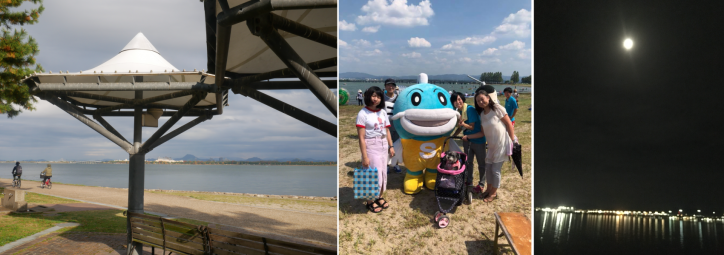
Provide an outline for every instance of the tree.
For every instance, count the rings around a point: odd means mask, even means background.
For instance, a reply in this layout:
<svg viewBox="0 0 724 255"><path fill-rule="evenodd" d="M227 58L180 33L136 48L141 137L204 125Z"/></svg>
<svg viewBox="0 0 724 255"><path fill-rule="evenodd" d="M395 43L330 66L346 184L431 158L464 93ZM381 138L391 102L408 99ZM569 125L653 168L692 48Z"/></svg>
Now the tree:
<svg viewBox="0 0 724 255"><path fill-rule="evenodd" d="M522 83L531 84L532 75L530 75L526 77L523 77L521 81Z"/></svg>
<svg viewBox="0 0 724 255"><path fill-rule="evenodd" d="M7 114L8 118L12 118L22 112L22 109L29 110L34 110L33 103L38 101L29 94L28 87L21 84L21 80L35 72L43 72L43 67L35 62L35 55L39 52L37 43L34 38L28 36L26 31L21 28L19 32L14 26L32 25L37 23L39 15L43 12L44 8L42 4L42 0L5 0L0 3L0 25L2 28L2 36L0 39L0 114ZM26 1L41 5L36 9L17 11L12 11L8 8L14 8L18 7ZM13 104L21 108L15 109Z"/></svg>
<svg viewBox="0 0 724 255"><path fill-rule="evenodd" d="M511 76L510 81L513 83L518 83L519 81L519 73L516 71L515 70Z"/></svg>

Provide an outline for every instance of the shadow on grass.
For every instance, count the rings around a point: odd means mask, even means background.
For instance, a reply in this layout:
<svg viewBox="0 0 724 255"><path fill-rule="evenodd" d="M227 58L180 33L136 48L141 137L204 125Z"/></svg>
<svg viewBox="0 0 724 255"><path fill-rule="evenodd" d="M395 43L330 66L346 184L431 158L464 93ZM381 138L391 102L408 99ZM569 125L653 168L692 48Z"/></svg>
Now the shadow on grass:
<svg viewBox="0 0 724 255"><path fill-rule="evenodd" d="M489 240L473 241L465 241L465 244L468 254L496 254L494 250L494 239L487 239ZM498 254L503 254L512 253L512 249L506 244L499 244L499 250Z"/></svg>
<svg viewBox="0 0 724 255"><path fill-rule="evenodd" d="M346 137L351 139L358 140L359 140L359 136L357 135L347 135Z"/></svg>
<svg viewBox="0 0 724 255"><path fill-rule="evenodd" d="M221 213L208 212L204 212L186 207L178 207L152 203L148 203L144 206L150 211L165 213L175 217L180 217L212 223L221 224L236 227L228 230L268 238L318 246L318 244L305 242L302 238L330 244L336 245L337 233L336 225L324 226L318 226L314 228L306 228L290 229L293 223L283 221L273 218L264 216L263 212L253 213L237 213L225 212ZM298 239L292 239L288 237L300 238ZM218 228L224 228L224 226L218 226Z"/></svg>

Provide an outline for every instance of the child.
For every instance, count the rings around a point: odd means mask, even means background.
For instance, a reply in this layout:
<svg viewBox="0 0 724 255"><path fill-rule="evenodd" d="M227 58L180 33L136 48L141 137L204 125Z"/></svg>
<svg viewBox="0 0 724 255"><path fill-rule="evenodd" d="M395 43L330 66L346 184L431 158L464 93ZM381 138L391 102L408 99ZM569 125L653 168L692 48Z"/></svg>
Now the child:
<svg viewBox="0 0 724 255"><path fill-rule="evenodd" d="M364 94L364 102L366 106L358 114L356 124L359 137L359 143L362 156L362 164L364 168L376 168L378 172L378 182L380 189L379 196L375 201L370 200L366 202L368 210L374 213L378 213L390 206L382 196L386 189L387 179L387 175L388 149L389 155L394 156L394 149L390 146L392 143L389 129L390 125L385 108L383 92L379 87L373 86L366 90Z"/></svg>

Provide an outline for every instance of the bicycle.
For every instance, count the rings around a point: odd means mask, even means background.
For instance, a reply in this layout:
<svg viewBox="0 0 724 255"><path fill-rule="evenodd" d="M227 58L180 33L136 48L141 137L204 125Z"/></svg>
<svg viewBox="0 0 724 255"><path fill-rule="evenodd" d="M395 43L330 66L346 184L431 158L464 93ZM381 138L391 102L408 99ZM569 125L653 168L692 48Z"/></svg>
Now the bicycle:
<svg viewBox="0 0 724 255"><path fill-rule="evenodd" d="M21 186L21 181L19 176L14 176L13 183L12 182L12 187L16 188L14 187L20 188ZM15 178L16 177L18 178Z"/></svg>
<svg viewBox="0 0 724 255"><path fill-rule="evenodd" d="M41 188L46 188L51 189L52 187L52 182L49 180L52 178L49 178L44 181L41 181ZM41 179L42 179L46 176L43 174L41 174Z"/></svg>

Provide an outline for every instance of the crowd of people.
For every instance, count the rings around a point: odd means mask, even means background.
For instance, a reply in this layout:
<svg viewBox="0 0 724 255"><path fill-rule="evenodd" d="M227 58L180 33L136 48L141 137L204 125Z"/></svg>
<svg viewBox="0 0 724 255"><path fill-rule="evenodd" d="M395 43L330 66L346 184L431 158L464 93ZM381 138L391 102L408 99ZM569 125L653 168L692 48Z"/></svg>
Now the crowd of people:
<svg viewBox="0 0 724 255"><path fill-rule="evenodd" d="M474 192L480 194L484 202L491 202L497 198L497 193L501 180L501 167L511 154L513 145L518 142L514 132L515 118L518 111L518 96L517 89L505 88L503 93L506 97L504 106L498 103L495 89L489 85L482 85L474 93L474 105L468 105L465 101L467 94L451 91L450 101L455 109L461 115L451 136L458 136L462 132L463 150L468 156L465 163L466 185ZM356 125L358 134L363 168L377 169L379 189L379 196L374 200L366 201L368 210L377 214L391 205L382 197L386 189L388 173L393 169L398 173L402 172L398 165L389 165L389 158L394 157L395 153L393 142L398 140L399 136L390 121L394 104L400 92L395 83L394 79L387 79L384 84L384 91L375 85L364 91L358 90L357 98L360 105L365 105L357 115ZM479 178L477 185L473 185L473 167L476 160L478 164Z"/></svg>

